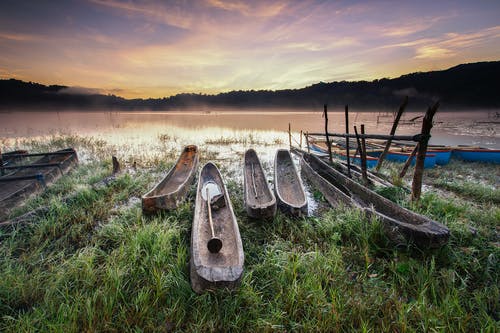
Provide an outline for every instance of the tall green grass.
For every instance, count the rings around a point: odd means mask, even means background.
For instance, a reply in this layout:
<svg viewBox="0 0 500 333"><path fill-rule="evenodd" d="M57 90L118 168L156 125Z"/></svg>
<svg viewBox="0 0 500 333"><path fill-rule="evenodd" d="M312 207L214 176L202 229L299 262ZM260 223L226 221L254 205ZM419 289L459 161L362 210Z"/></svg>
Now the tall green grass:
<svg viewBox="0 0 500 333"><path fill-rule="evenodd" d="M379 221L369 219L356 210L345 207L324 208L314 216L293 220L280 213L271 221L255 221L246 216L242 199L242 184L231 177L233 170L222 168L240 228L245 254L245 270L241 285L236 291L220 290L198 295L191 290L189 279L189 248L195 186L190 189L190 199L174 211L152 216L142 216L139 197L157 182L175 160L175 156L167 157L162 164L148 159L136 171L126 170L107 186L93 186L110 173L109 155L83 163L70 175L64 177L38 198L30 199L15 215L40 206L50 206L49 212L39 215L34 222L0 230L0 332L41 331L79 332L84 331L124 332L129 331L171 332L228 331L411 332L443 331L454 332L496 332L499 328L499 266L498 226L500 222L500 208L490 201L472 200L426 193L418 204L411 204L405 196L398 194L393 198L408 207L445 224L452 230L449 244L438 250L419 249L410 244L397 247L387 238ZM92 151L94 143L78 140L81 149ZM72 197L63 203L62 197Z"/></svg>

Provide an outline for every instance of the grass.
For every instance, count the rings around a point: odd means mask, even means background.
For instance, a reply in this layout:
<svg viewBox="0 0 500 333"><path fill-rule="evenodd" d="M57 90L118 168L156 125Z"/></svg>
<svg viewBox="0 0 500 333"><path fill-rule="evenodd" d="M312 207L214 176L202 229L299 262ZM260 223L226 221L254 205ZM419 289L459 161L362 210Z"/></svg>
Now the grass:
<svg viewBox="0 0 500 333"><path fill-rule="evenodd" d="M175 152L165 152L163 157L142 157L137 171L124 172L108 186L93 186L110 173L109 153L116 149L103 142L71 137L35 144L25 141L24 146L41 150L58 148L73 144L83 154L100 153L84 162L70 175L64 177L39 197L31 199L13 214L19 214L40 206L50 206L50 212L40 216L32 223L0 231L0 332L42 331L80 332L95 331L117 332L138 331L164 332L231 331L312 331L413 332L417 331L496 332L499 328L499 260L498 227L500 223L500 209L493 199L480 200L474 196L439 196L428 191L417 205L411 204L402 191L386 190L385 195L412 209L446 224L452 232L449 244L438 250L420 250L411 244L397 248L387 239L379 222L369 220L358 211L344 207L326 208L314 216L293 220L279 213L272 222L253 221L246 216L242 199L242 183L234 180L234 169L221 167L239 224L245 252L245 271L240 288L234 291L220 290L198 295L191 290L188 270L190 231L193 215L194 185L189 193L190 199L174 211L150 217L142 216L139 198L153 185L176 159ZM436 174L426 173L425 181L442 183L453 170ZM479 191L490 187L486 178L484 185L476 184ZM61 198L69 196L73 199L62 203Z"/></svg>

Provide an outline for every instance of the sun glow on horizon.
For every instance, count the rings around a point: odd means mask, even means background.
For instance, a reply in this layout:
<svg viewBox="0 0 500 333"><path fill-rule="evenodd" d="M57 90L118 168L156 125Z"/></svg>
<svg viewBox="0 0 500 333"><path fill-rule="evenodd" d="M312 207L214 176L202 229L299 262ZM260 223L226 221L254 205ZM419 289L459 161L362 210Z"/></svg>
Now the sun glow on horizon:
<svg viewBox="0 0 500 333"><path fill-rule="evenodd" d="M360 1L351 2L295 1L236 1L214 0L176 2L143 1L92 0L85 2L43 3L0 3L0 77L94 89L100 92L130 98L166 97L179 93L216 93L234 90L272 90L304 87L321 81L370 80L386 77L395 77L412 72L444 69L462 63L500 59L500 27L497 16L500 11L500 3L493 2L473 3L462 1L403 3Z"/></svg>

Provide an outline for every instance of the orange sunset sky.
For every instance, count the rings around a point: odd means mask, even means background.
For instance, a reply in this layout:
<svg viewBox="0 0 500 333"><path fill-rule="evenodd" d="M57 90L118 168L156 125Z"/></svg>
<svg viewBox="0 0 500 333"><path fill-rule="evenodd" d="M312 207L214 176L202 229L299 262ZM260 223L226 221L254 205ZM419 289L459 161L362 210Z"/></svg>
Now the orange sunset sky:
<svg viewBox="0 0 500 333"><path fill-rule="evenodd" d="M213 93L234 90L298 88L322 81L363 80L397 76L411 72L444 69L462 63L500 59L500 1L246 1L203 0L197 1L119 1L115 0L19 1L2 0L0 4L0 79L12 78L49 84L67 85L79 90L114 94L128 98L169 96L180 92Z"/></svg>

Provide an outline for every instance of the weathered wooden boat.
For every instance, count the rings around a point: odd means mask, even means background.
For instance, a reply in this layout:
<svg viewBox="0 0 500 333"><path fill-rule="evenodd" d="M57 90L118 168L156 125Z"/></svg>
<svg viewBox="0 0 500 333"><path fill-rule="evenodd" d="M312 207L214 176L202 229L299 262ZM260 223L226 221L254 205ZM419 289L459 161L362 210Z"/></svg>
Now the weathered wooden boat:
<svg viewBox="0 0 500 333"><path fill-rule="evenodd" d="M478 149L468 148L454 148L452 154L453 158L457 158L461 160L468 161L484 162L487 163L500 164L500 150L496 150L483 148Z"/></svg>
<svg viewBox="0 0 500 333"><path fill-rule="evenodd" d="M248 216L261 219L264 218L271 218L275 215L277 206L275 196L268 186L267 179L259 159L254 149L249 149L245 152L244 159L244 168L243 172L244 180L244 198L245 206Z"/></svg>
<svg viewBox="0 0 500 333"><path fill-rule="evenodd" d="M348 166L346 165L346 161L340 160L334 157L332 159L332 163L330 163L328 155L323 153L312 150L313 154L319 157L325 161L329 165L345 175L349 174L348 173ZM368 184L373 187L377 186L382 187L389 187L394 185L391 182L383 178L378 174L371 171L367 170ZM362 171L360 167L356 165L350 164L350 172L352 176L361 182L362 180ZM304 151L297 149L293 148L292 151L299 155L301 155Z"/></svg>
<svg viewBox="0 0 500 333"><path fill-rule="evenodd" d="M171 168L165 177L150 191L142 197L142 208L144 213L153 213L162 210L172 210L177 208L185 199L196 174L199 156L197 146L193 145L187 145L183 150L175 165Z"/></svg>
<svg viewBox="0 0 500 333"><path fill-rule="evenodd" d="M192 288L195 292L200 293L206 290L220 287L235 288L239 283L243 273L244 259L243 247L237 222L226 187L219 171L213 163L208 162L201 170L199 175L191 237L191 246L190 275Z"/></svg>
<svg viewBox="0 0 500 333"><path fill-rule="evenodd" d="M340 172L331 167L326 163L316 156L304 152L301 157L301 171L310 181L316 188L322 192L326 200L333 206L341 204L360 208L370 215L374 215L383 222L389 237L397 241L401 241L402 237L413 242L421 247L437 248L447 243L450 233L449 229L443 225L426 217L404 208L372 191L366 187L350 179Z"/></svg>
<svg viewBox="0 0 500 333"><path fill-rule="evenodd" d="M308 206L307 199L303 185L289 151L285 149L278 149L275 156L274 186L278 207L284 212L296 217L307 215Z"/></svg>
<svg viewBox="0 0 500 333"><path fill-rule="evenodd" d="M13 208L19 205L28 197L42 191L48 185L54 182L64 174L71 170L78 162L77 154L74 149L70 148L51 153L29 154L12 154L11 158L38 157L31 163L22 165L18 164L2 166L2 170L6 174L0 177L0 220L5 219Z"/></svg>

